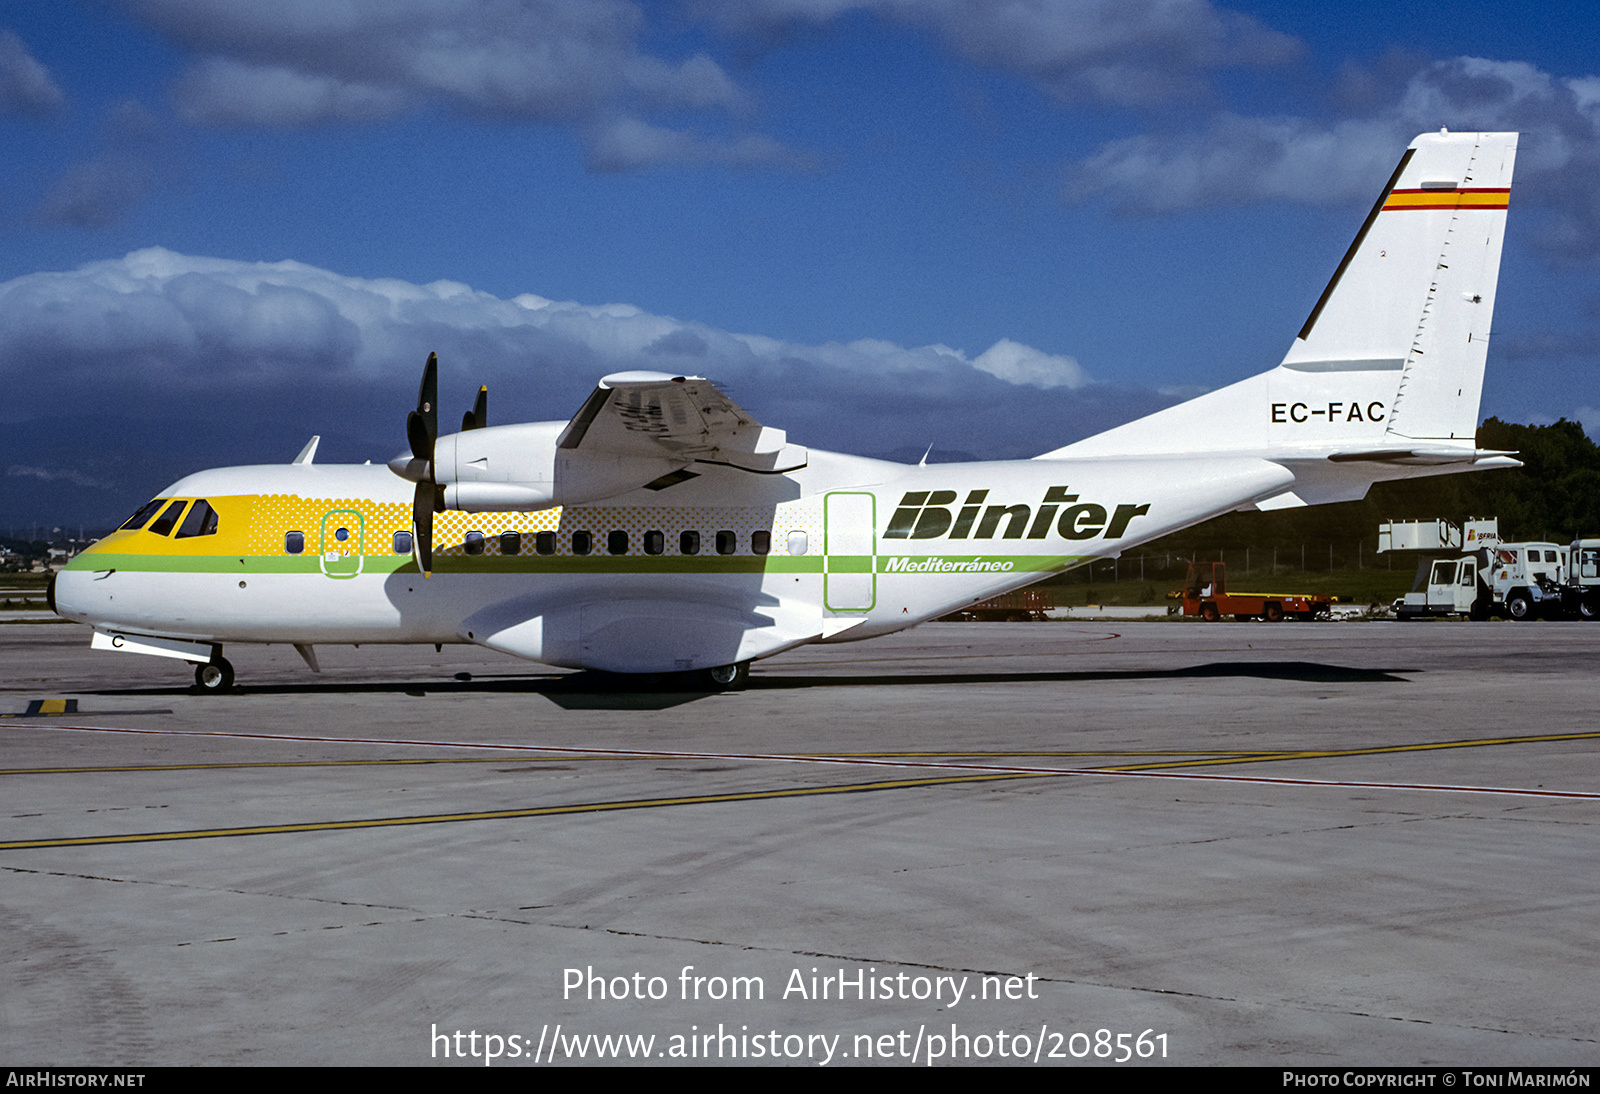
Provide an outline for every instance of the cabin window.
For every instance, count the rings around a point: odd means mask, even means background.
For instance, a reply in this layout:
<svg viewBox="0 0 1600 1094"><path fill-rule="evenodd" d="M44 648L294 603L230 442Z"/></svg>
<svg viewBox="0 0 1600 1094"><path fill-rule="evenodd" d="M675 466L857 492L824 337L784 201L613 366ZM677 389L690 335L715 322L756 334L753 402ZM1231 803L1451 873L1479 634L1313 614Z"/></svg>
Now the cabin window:
<svg viewBox="0 0 1600 1094"><path fill-rule="evenodd" d="M514 531L503 531L499 537L499 545L500 553L504 556L513 556L521 553L521 533Z"/></svg>
<svg viewBox="0 0 1600 1094"><path fill-rule="evenodd" d="M485 549L485 537L481 531L473 530L465 534L463 545L465 552L470 555L482 555Z"/></svg>
<svg viewBox="0 0 1600 1094"><path fill-rule="evenodd" d="M613 530L607 536L607 552L612 555L622 555L627 553L629 549L629 533L625 530Z"/></svg>
<svg viewBox="0 0 1600 1094"><path fill-rule="evenodd" d="M303 554L305 547L305 541L304 532L297 530L292 530L285 533L285 553L296 555Z"/></svg>
<svg viewBox="0 0 1600 1094"><path fill-rule="evenodd" d="M411 555L413 550L413 536L410 531L400 530L393 533L393 553L397 555Z"/></svg>
<svg viewBox="0 0 1600 1094"><path fill-rule="evenodd" d="M555 554L556 548L556 534L551 531L542 531L535 534L535 549L537 554L546 556Z"/></svg>
<svg viewBox="0 0 1600 1094"><path fill-rule="evenodd" d="M789 532L787 539L787 553L792 556L802 556L808 553L808 534L802 530Z"/></svg>
<svg viewBox="0 0 1600 1094"><path fill-rule="evenodd" d="M573 555L588 555L592 549L592 534L588 531L574 531L571 539L572 551Z"/></svg>
<svg viewBox="0 0 1600 1094"><path fill-rule="evenodd" d="M701 545L699 531L684 531L679 535L680 553L684 555L698 555Z"/></svg>
<svg viewBox="0 0 1600 1094"><path fill-rule="evenodd" d="M218 531L218 515L205 499L199 499L193 505L176 534L175 538L186 538L213 535Z"/></svg>
<svg viewBox="0 0 1600 1094"><path fill-rule="evenodd" d="M752 532L751 543L751 551L757 555L768 555L771 550L771 532L766 530Z"/></svg>
<svg viewBox="0 0 1600 1094"><path fill-rule="evenodd" d="M721 530L716 533L715 542L716 550L719 555L732 555L737 549L737 534L730 530Z"/></svg>
<svg viewBox="0 0 1600 1094"><path fill-rule="evenodd" d="M651 530L644 533L643 547L647 555L660 555L664 553L664 534L658 530Z"/></svg>
<svg viewBox="0 0 1600 1094"><path fill-rule="evenodd" d="M165 510L150 527L149 531L164 536L170 534L178 519L187 503L183 501L176 501Z"/></svg>
<svg viewBox="0 0 1600 1094"><path fill-rule="evenodd" d="M119 530L129 530L142 528L159 509L165 504L168 499L162 498L156 498L140 508L137 512L121 525Z"/></svg>

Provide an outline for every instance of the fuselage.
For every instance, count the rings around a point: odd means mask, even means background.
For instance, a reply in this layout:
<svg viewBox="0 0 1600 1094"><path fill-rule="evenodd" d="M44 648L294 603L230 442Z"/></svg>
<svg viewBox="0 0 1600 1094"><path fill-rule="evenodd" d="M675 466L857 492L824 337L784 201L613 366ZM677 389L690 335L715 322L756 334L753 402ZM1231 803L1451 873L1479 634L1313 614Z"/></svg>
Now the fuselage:
<svg viewBox="0 0 1600 1094"><path fill-rule="evenodd" d="M859 639L889 633L1085 563L1280 490L1292 477L1281 466L1262 459L1043 460L911 466L814 451L806 468L775 476L698 463L681 482L634 490L599 504L519 512L439 512L434 519L434 573L425 579L413 561L411 487L383 465L299 465L228 468L196 473L174 484L140 525L117 530L71 561L55 585L57 611L99 629L200 642L385 643L474 642L553 664L643 672L691 669L767 656L803 642ZM194 519L204 501L214 518Z"/></svg>

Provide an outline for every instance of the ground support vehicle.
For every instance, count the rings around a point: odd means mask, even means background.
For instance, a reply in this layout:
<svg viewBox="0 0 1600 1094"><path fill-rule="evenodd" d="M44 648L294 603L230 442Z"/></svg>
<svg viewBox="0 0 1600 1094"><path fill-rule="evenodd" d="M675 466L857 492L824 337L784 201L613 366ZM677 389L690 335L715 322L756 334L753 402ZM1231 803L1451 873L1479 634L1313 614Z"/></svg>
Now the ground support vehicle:
<svg viewBox="0 0 1600 1094"><path fill-rule="evenodd" d="M1396 601L1392 607L1400 620L1457 614L1476 621L1498 616L1520 621L1564 615L1576 610L1585 598L1568 582L1567 549L1548 542L1503 543L1452 559L1432 559L1424 585ZM1594 579L1594 593L1600 594L1600 578ZM1588 600L1591 612L1600 607L1594 600Z"/></svg>
<svg viewBox="0 0 1600 1094"><path fill-rule="evenodd" d="M1048 592L1036 589L1025 589L985 600L945 617L941 621L1009 621L1013 622L1042 621L1047 619L1046 613L1056 606Z"/></svg>
<svg viewBox="0 0 1600 1094"><path fill-rule="evenodd" d="M1573 541L1568 551L1567 583L1563 591L1565 604L1570 613L1589 621L1600 619L1600 539L1579 539Z"/></svg>
<svg viewBox="0 0 1600 1094"><path fill-rule="evenodd" d="M1333 598L1316 594L1284 593L1228 592L1226 586L1226 568L1223 562L1192 562L1183 589L1182 614L1215 622L1228 614L1241 621L1257 618L1275 622L1287 618L1306 620L1330 617Z"/></svg>

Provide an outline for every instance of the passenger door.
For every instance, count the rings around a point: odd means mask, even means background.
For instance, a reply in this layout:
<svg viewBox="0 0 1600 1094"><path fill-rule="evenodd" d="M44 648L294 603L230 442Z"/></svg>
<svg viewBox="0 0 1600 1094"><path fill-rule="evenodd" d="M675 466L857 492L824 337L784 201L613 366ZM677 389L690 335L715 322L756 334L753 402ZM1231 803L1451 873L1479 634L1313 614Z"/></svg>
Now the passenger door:
<svg viewBox="0 0 1600 1094"><path fill-rule="evenodd" d="M364 563L364 517L360 511L352 509L337 509L326 513L322 522L320 564L322 572L331 578L348 579L361 574Z"/></svg>

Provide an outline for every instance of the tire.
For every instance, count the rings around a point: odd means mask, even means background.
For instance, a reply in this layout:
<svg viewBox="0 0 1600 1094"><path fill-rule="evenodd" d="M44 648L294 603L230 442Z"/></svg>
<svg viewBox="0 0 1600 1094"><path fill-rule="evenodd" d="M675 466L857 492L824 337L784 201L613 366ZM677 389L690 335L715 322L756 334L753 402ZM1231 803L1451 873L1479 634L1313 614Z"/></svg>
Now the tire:
<svg viewBox="0 0 1600 1094"><path fill-rule="evenodd" d="M1284 616L1281 604L1274 602L1266 604L1264 618L1270 622L1278 622L1282 620Z"/></svg>
<svg viewBox="0 0 1600 1094"><path fill-rule="evenodd" d="M714 690L740 690L748 684L749 676L749 661L717 667L703 671L703 678Z"/></svg>
<svg viewBox="0 0 1600 1094"><path fill-rule="evenodd" d="M225 658L218 657L209 662L197 664L195 668L195 685L200 692L210 694L226 692L233 688L235 680L234 669Z"/></svg>
<svg viewBox="0 0 1600 1094"><path fill-rule="evenodd" d="M1577 607L1577 614L1579 618L1588 621L1600 620L1600 601L1593 598L1586 597L1579 600Z"/></svg>
<svg viewBox="0 0 1600 1094"><path fill-rule="evenodd" d="M1203 620L1207 622L1215 622L1220 620L1220 613L1216 605L1212 603L1202 604L1200 613Z"/></svg>
<svg viewBox="0 0 1600 1094"><path fill-rule="evenodd" d="M1511 619L1518 621L1529 621L1535 618L1534 604L1527 593L1519 591L1509 596L1506 602L1506 610Z"/></svg>

